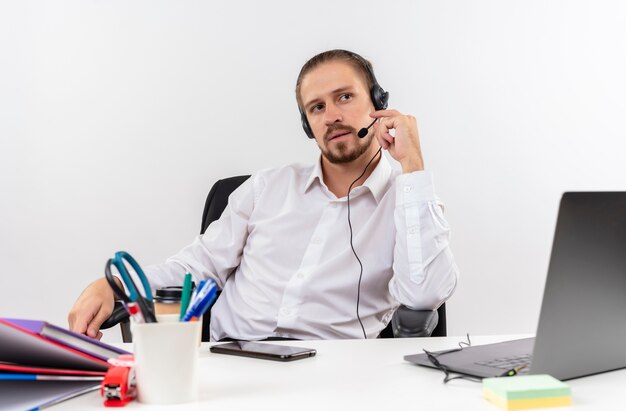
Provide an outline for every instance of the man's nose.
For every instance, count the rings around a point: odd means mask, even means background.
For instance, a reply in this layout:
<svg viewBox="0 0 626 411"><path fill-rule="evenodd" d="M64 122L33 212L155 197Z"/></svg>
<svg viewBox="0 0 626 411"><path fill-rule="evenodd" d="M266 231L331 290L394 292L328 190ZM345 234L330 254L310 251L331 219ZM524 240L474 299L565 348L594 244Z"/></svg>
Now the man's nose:
<svg viewBox="0 0 626 411"><path fill-rule="evenodd" d="M338 122L342 122L343 120L341 110L336 105L332 104L328 104L326 107L324 121L325 119L325 124L328 126Z"/></svg>

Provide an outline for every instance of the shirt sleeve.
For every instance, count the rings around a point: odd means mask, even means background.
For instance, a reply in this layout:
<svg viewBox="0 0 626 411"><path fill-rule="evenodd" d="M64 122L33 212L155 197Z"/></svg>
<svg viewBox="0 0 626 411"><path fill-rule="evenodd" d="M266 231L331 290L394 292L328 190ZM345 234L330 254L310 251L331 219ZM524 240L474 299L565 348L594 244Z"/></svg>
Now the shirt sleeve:
<svg viewBox="0 0 626 411"><path fill-rule="evenodd" d="M426 170L402 174L396 177L396 204L394 214L396 229L396 243L394 249L393 276L389 284L389 292L399 303L413 309L426 310L436 309L451 296L457 285L459 272L450 249L450 229L443 215L443 206L435 194L432 174Z"/></svg>
<svg viewBox="0 0 626 411"><path fill-rule="evenodd" d="M255 175L247 180L230 195L228 203L220 218L209 225L204 234L200 235L190 244L168 259L165 263L146 267L145 271L150 281L152 290L166 286L181 285L187 272L191 273L197 284L199 280L211 278L216 281L217 285L221 289L228 278L239 264L248 235L248 221L254 207L254 183Z"/></svg>

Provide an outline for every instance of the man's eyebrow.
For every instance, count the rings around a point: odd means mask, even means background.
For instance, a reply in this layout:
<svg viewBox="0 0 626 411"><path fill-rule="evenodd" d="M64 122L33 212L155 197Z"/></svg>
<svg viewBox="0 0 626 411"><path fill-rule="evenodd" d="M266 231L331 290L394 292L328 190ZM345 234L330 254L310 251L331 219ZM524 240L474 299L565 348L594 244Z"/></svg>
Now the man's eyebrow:
<svg viewBox="0 0 626 411"><path fill-rule="evenodd" d="M330 94L335 95L343 93L349 91L353 91L355 87L351 86L343 86L341 87L336 89L331 92ZM305 109L307 109L312 105L322 100L320 99L322 98L317 97L304 104Z"/></svg>

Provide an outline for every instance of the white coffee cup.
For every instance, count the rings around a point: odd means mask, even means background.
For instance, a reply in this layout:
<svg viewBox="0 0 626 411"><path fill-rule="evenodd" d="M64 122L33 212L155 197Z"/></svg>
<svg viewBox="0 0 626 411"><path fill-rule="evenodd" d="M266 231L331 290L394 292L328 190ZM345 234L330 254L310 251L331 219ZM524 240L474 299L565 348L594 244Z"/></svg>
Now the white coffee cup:
<svg viewBox="0 0 626 411"><path fill-rule="evenodd" d="M135 323L131 324L134 346L135 368L138 400L142 403L153 404L172 404L196 401L198 397L198 370L199 342L201 335L201 322L178 322L178 313L168 315L157 315L157 323Z"/></svg>

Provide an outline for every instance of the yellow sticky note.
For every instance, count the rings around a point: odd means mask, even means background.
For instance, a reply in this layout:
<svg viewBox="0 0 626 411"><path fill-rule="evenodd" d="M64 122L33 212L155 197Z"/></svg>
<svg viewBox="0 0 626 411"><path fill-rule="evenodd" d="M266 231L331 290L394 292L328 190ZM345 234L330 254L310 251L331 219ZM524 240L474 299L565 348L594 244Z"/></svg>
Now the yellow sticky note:
<svg viewBox="0 0 626 411"><path fill-rule="evenodd" d="M548 375L529 375L525 376L506 377L496 378L483 379L483 395L487 400L504 409L509 410L521 410L525 409L554 407L571 405L571 392L568 385Z"/></svg>

